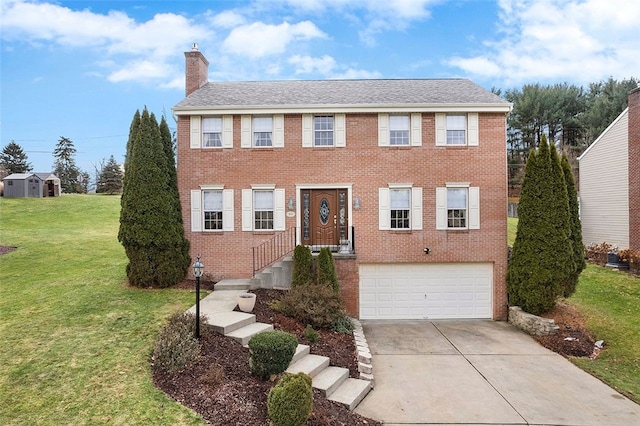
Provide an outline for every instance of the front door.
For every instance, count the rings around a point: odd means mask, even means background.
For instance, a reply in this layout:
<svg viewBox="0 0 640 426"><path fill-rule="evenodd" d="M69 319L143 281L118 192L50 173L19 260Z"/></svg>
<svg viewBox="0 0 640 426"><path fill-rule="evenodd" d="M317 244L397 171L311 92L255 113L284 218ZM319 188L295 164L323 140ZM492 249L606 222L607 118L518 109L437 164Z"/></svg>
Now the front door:
<svg viewBox="0 0 640 426"><path fill-rule="evenodd" d="M301 191L302 203L302 243L309 246L318 247L331 246L335 248L339 245L341 234L346 234L346 190L340 189L311 189Z"/></svg>

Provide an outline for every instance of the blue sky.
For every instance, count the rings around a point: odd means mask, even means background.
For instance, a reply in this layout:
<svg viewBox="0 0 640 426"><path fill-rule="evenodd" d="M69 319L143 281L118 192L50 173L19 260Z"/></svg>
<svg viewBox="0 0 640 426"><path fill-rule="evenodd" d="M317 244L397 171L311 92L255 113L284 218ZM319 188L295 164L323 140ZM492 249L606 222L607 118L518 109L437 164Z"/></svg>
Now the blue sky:
<svg viewBox="0 0 640 426"><path fill-rule="evenodd" d="M131 118L136 110L146 107L158 116L166 114L172 127L171 108L184 97L184 54L195 41L210 63L210 81L245 80L355 78L469 78L486 88L519 88L528 83L551 84L565 82L582 85L608 78L640 77L640 2L628 0L359 0L165 1L38 1L4 0L0 3L1 70L0 142L3 147L13 139L23 147L36 171L50 171L54 162L52 152L61 135L72 140L77 150L76 161L79 167L93 175L94 166L111 155L122 162Z"/></svg>

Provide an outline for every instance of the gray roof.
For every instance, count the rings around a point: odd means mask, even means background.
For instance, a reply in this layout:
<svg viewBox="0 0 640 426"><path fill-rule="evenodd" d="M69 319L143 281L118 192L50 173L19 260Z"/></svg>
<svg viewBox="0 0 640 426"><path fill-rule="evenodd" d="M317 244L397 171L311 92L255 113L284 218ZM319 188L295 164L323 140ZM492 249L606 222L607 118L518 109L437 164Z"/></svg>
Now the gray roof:
<svg viewBox="0 0 640 426"><path fill-rule="evenodd" d="M344 105L370 107L379 106L423 106L480 104L507 107L510 103L467 79L394 79L372 80L300 80L278 81L224 82L208 82L177 104L173 109L182 110L205 108L228 108L306 106L337 106Z"/></svg>

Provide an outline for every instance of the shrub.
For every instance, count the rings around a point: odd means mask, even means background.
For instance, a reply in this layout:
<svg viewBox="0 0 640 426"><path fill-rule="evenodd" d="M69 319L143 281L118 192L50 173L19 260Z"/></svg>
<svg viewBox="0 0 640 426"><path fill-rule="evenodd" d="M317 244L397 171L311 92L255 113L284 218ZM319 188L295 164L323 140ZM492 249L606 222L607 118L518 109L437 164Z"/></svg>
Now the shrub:
<svg viewBox="0 0 640 426"><path fill-rule="evenodd" d="M294 264L293 267L291 288L310 284L313 280L313 257L310 248L302 245L297 245L294 250L293 260Z"/></svg>
<svg viewBox="0 0 640 426"><path fill-rule="evenodd" d="M313 408L313 400L312 379L304 373L299 373L294 375L288 374L284 376L269 392L267 403L268 415L271 421L277 426L300 426L307 420Z"/></svg>
<svg viewBox="0 0 640 426"><path fill-rule="evenodd" d="M352 333L354 328L353 323L350 317L344 315L331 325L332 330L339 333L347 334Z"/></svg>
<svg viewBox="0 0 640 426"><path fill-rule="evenodd" d="M591 244L585 248L586 256L590 262L603 266L607 263L608 252L612 252L613 246L605 242L599 244Z"/></svg>
<svg viewBox="0 0 640 426"><path fill-rule="evenodd" d="M339 291L337 274L335 269L334 260L330 250L327 246L321 249L317 259L318 264L317 273L317 284L331 288L336 292Z"/></svg>
<svg viewBox="0 0 640 426"><path fill-rule="evenodd" d="M308 342L314 343L318 341L319 339L319 335L317 331L313 329L313 328L310 324L308 325L307 325L304 332L304 336L310 341Z"/></svg>
<svg viewBox="0 0 640 426"><path fill-rule="evenodd" d="M618 254L619 256L620 262L627 263L629 266L629 272L635 275L640 275L640 251L634 251L630 249L626 249L624 250L620 250Z"/></svg>
<svg viewBox="0 0 640 426"><path fill-rule="evenodd" d="M197 358L200 352L201 346L200 342L194 337L195 331L195 315L190 313L176 313L169 318L168 323L160 330L152 355L154 364L169 371L181 370Z"/></svg>
<svg viewBox="0 0 640 426"><path fill-rule="evenodd" d="M286 310L302 323L310 324L313 328L328 328L346 314L339 294L335 292L329 287L318 285L311 285L309 286L292 288L283 299L283 304L287 306Z"/></svg>
<svg viewBox="0 0 640 426"><path fill-rule="evenodd" d="M260 333L252 337L248 344L250 351L250 358L249 363L251 371L260 378L265 379L269 378L271 375L278 374L286 370L294 355L297 345L297 338L292 334L277 330Z"/></svg>

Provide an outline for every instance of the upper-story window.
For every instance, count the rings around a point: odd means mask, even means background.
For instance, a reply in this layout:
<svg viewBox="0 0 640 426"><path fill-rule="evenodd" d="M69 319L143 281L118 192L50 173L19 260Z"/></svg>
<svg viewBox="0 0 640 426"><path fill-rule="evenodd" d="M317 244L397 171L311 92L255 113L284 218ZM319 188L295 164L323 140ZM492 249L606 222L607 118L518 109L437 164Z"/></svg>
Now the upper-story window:
<svg viewBox="0 0 640 426"><path fill-rule="evenodd" d="M466 120L466 115L446 115L446 141L447 145L466 145L466 133L467 125Z"/></svg>
<svg viewBox="0 0 640 426"><path fill-rule="evenodd" d="M252 129L253 133L253 147L269 147L273 146L272 136L273 134L273 117L253 117Z"/></svg>
<svg viewBox="0 0 640 426"><path fill-rule="evenodd" d="M447 230L455 230L480 229L480 194L479 187L473 187L468 183L447 183L447 187L440 187L436 188L436 229Z"/></svg>
<svg viewBox="0 0 640 426"><path fill-rule="evenodd" d="M222 190L206 190L202 192L203 198L204 230L223 230L223 194Z"/></svg>
<svg viewBox="0 0 640 426"><path fill-rule="evenodd" d="M391 115L389 118L389 144L392 146L408 146L409 144L410 120L408 115Z"/></svg>
<svg viewBox="0 0 640 426"><path fill-rule="evenodd" d="M253 192L254 200L253 199L254 219L254 230L274 230L274 194L273 190L258 190Z"/></svg>
<svg viewBox="0 0 640 426"><path fill-rule="evenodd" d="M390 229L410 229L410 219L411 197L410 188L406 188L402 189L390 189Z"/></svg>
<svg viewBox="0 0 640 426"><path fill-rule="evenodd" d="M203 131L202 142L202 146L206 148L213 147L222 147L222 117L207 117L202 119L202 127Z"/></svg>
<svg viewBox="0 0 640 426"><path fill-rule="evenodd" d="M234 231L234 191L231 189L224 189L224 185L201 185L199 189L191 190L191 230L196 232L205 231Z"/></svg>
<svg viewBox="0 0 640 426"><path fill-rule="evenodd" d="M334 116L314 116L314 146L334 146Z"/></svg>
<svg viewBox="0 0 640 426"><path fill-rule="evenodd" d="M447 188L447 228L460 228L467 229L467 196L468 188Z"/></svg>
<svg viewBox="0 0 640 426"><path fill-rule="evenodd" d="M423 221L422 214L422 196L423 192L421 187L413 187L412 184L389 184L388 187L379 188L379 230L421 230Z"/></svg>
<svg viewBox="0 0 640 426"><path fill-rule="evenodd" d="M284 189L278 188L270 184L256 184L250 189L242 189L242 231L281 231L285 229L285 194Z"/></svg>
<svg viewBox="0 0 640 426"><path fill-rule="evenodd" d="M479 120L478 113L447 113L435 113L436 131L436 146L479 146L479 133L478 126Z"/></svg>

